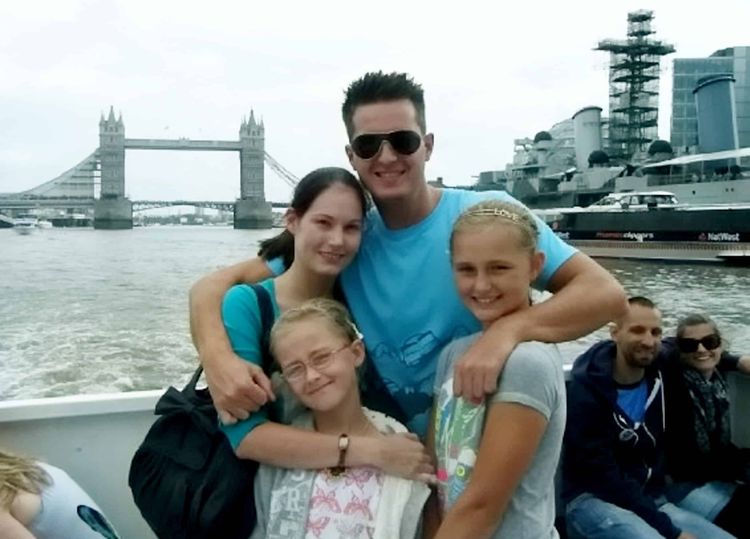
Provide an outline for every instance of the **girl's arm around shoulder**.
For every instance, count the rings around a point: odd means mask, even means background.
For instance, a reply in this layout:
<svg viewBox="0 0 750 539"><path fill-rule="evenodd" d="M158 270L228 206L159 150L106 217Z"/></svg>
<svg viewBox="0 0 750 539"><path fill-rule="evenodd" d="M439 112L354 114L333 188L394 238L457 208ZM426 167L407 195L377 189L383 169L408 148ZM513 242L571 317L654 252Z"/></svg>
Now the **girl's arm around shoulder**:
<svg viewBox="0 0 750 539"><path fill-rule="evenodd" d="M304 428L276 423L270 421L259 425L243 438L235 451L240 458L247 458L271 466L298 469L320 469L337 466L339 458L339 436L320 433ZM414 480L427 481L434 473L434 469L423 445L413 433L395 433L376 438L359 436L350 436L345 463L346 467L373 466L387 474Z"/></svg>

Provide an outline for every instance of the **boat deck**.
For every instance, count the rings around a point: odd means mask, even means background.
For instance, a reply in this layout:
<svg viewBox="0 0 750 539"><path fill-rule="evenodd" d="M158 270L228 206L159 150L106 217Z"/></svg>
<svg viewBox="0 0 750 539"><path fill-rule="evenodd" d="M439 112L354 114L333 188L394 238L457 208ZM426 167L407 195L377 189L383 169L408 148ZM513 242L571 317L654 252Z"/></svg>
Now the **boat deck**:
<svg viewBox="0 0 750 539"><path fill-rule="evenodd" d="M156 539L154 535L143 520L133 502L127 482L130 460L155 418L153 409L163 390L97 395L80 395L65 397L12 401L0 401L0 446L9 450L37 457L66 470L100 505L123 539ZM750 447L750 416L746 412L750 407L750 377L732 373L729 377L733 440L739 447Z"/></svg>
<svg viewBox="0 0 750 539"><path fill-rule="evenodd" d="M693 242L668 242L613 240L565 240L591 257L600 258L631 259L712 263L727 263L735 265L750 265L750 243L715 243Z"/></svg>

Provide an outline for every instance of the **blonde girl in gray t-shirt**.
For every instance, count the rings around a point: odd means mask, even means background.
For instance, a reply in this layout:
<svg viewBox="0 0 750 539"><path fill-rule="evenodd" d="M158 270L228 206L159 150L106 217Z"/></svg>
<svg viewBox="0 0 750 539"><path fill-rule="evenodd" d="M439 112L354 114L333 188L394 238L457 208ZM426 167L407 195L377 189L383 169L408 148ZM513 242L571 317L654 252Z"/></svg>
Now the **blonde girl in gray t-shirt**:
<svg viewBox="0 0 750 539"><path fill-rule="evenodd" d="M496 391L480 403L473 403L453 395L454 364L481 334L477 333L451 342L440 355L434 389L435 401L429 439L437 461L438 488L426 511L426 537L471 538L545 539L558 537L554 524L554 476L559 458L566 413L562 361L555 346L536 342L521 343L509 357ZM543 265L544 255L536 249L537 228L535 219L522 207L502 201L487 201L468 208L456 222L451 239L451 259L456 285L462 301L486 328L500 318L510 316L530 306L530 287Z"/></svg>
<svg viewBox="0 0 750 539"><path fill-rule="evenodd" d="M0 450L0 539L118 539L118 536L97 505L85 491L63 469L26 457Z"/></svg>

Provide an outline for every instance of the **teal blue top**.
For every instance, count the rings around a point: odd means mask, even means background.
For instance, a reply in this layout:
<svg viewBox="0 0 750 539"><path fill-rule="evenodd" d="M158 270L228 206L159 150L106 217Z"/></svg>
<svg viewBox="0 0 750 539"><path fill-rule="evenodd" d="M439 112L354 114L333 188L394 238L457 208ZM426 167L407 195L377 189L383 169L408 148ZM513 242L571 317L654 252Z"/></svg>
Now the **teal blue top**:
<svg viewBox="0 0 750 539"><path fill-rule="evenodd" d="M236 285L226 292L222 306L222 318L232 347L235 353L245 360L262 367L267 373L269 366L263 364L263 356L261 350L261 338L262 332L260 311L258 301L255 293L249 285ZM221 430L226 434L233 448L237 448L244 437L257 426L267 421L269 412L267 405L256 412L250 414L248 418L231 425L220 425ZM279 308L276 300L274 280L268 279L258 284L268 291L273 308L274 320L279 317Z"/></svg>

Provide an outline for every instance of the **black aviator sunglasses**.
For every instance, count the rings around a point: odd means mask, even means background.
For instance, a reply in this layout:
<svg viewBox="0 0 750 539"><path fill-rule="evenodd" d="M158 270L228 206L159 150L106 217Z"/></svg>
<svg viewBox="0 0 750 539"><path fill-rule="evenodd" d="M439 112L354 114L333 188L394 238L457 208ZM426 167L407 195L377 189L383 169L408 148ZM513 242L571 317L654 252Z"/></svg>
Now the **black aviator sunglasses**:
<svg viewBox="0 0 750 539"><path fill-rule="evenodd" d="M700 339L684 338L678 338L676 341L677 347L681 353L692 353L697 351L700 343L707 350L714 350L721 345L721 338L715 334L711 334Z"/></svg>
<svg viewBox="0 0 750 539"><path fill-rule="evenodd" d="M378 134L363 134L356 137L351 143L351 149L357 156L363 159L369 159L373 157L380 151L383 141L387 141L396 152L403 155L410 155L417 151L421 144L422 136L415 131L407 130L400 130L388 133Z"/></svg>

